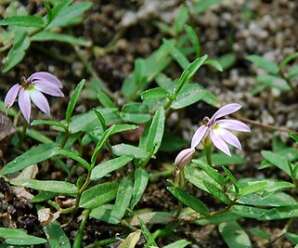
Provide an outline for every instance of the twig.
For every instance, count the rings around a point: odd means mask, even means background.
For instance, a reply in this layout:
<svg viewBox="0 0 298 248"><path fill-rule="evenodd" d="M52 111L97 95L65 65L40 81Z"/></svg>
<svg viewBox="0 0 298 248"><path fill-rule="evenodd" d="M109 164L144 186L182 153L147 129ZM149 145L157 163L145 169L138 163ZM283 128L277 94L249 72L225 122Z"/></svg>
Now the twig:
<svg viewBox="0 0 298 248"><path fill-rule="evenodd" d="M274 130L282 132L285 132L290 133L288 132L298 133L298 131L291 129L283 127L279 127L270 125L268 124L264 124L254 120L248 119L244 117L238 116L240 115L235 115L237 119L250 124L253 125L257 126L263 129Z"/></svg>

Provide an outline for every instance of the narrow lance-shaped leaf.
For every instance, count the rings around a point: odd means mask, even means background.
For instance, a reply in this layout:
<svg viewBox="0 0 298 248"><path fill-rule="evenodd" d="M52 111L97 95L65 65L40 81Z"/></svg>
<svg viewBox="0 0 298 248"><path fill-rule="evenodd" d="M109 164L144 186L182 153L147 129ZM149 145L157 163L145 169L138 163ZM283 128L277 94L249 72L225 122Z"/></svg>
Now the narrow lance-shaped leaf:
<svg viewBox="0 0 298 248"><path fill-rule="evenodd" d="M120 221L124 216L126 212L130 202L132 195L132 182L130 178L126 177L121 180L118 190L115 203L112 209L111 214L111 221L116 224L120 222Z"/></svg>
<svg viewBox="0 0 298 248"><path fill-rule="evenodd" d="M129 156L122 156L120 157L106 161L103 162L94 167L91 174L91 180L96 180L101 178L112 172L121 168L130 162L133 158Z"/></svg>
<svg viewBox="0 0 298 248"><path fill-rule="evenodd" d="M116 182L106 182L108 183L99 184L92 187L83 192L80 201L79 206L85 208L95 208L100 206L112 200L116 197L118 187L118 183Z"/></svg>
<svg viewBox="0 0 298 248"><path fill-rule="evenodd" d="M247 234L237 222L228 222L224 223L221 223L218 228L220 233L223 237L225 241L229 248L247 248L252 247L251 243Z"/></svg>
<svg viewBox="0 0 298 248"><path fill-rule="evenodd" d="M77 188L75 185L68 182L52 180L40 180L30 179L28 180L11 180L11 183L18 186L26 187L31 188L36 190L52 192L56 193L69 194L76 194L77 192Z"/></svg>
<svg viewBox="0 0 298 248"><path fill-rule="evenodd" d="M90 46L91 42L80 37L76 37L69 35L51 32L49 31L41 31L43 32L38 32L38 33L31 37L31 41L37 42L50 41L54 41L68 43L74 45L84 46L86 47Z"/></svg>
<svg viewBox="0 0 298 248"><path fill-rule="evenodd" d="M101 138L98 142L94 150L91 158L91 162L92 166L95 165L97 156L98 154L101 150L105 144L112 133L114 128L114 126L111 126L110 128L105 131Z"/></svg>
<svg viewBox="0 0 298 248"><path fill-rule="evenodd" d="M134 158L138 158L143 159L147 157L148 156L148 152L147 152L143 149L142 148L127 144L117 144L119 145L114 145L112 148L113 154L117 155L118 156L126 155L129 156L133 156Z"/></svg>
<svg viewBox="0 0 298 248"><path fill-rule="evenodd" d="M149 175L146 170L142 169L143 168L139 168L135 170L134 177L134 183L132 195L132 199L130 205L131 208L133 209L140 200L145 190L149 180Z"/></svg>
<svg viewBox="0 0 298 248"><path fill-rule="evenodd" d="M70 5L66 4L66 5L62 3L62 4L56 7L54 13L52 13L52 19L50 23L48 24L47 29L51 29L57 27L61 27L71 25L81 20L82 16L82 14L92 6L92 2L85 2L75 3Z"/></svg>
<svg viewBox="0 0 298 248"><path fill-rule="evenodd" d="M186 25L186 28L185 28L187 36L188 36L188 38L192 44L193 47L195 51L197 56L200 56L201 51L201 47L199 39L194 29L190 26Z"/></svg>
<svg viewBox="0 0 298 248"><path fill-rule="evenodd" d="M5 19L0 20L0 26L4 26L6 25L28 27L35 27L39 28L43 27L45 23L44 22L42 18L43 17L36 16L32 16L26 15L28 16L12 16Z"/></svg>
<svg viewBox="0 0 298 248"><path fill-rule="evenodd" d="M58 222L53 222L44 227L43 229L47 237L50 247L51 248L62 248L60 247L67 248L71 248L71 246L70 242L68 238L61 227Z"/></svg>
<svg viewBox="0 0 298 248"><path fill-rule="evenodd" d="M163 135L164 134L165 118L165 112L163 107L161 107L161 108L157 110L152 120L151 124L149 128L148 134L146 138L145 149L151 154L155 154L158 150L161 144Z"/></svg>
<svg viewBox="0 0 298 248"><path fill-rule="evenodd" d="M66 114L66 119L67 123L70 123L70 120L76 104L79 98L81 91L84 86L86 80L84 79L80 81L80 82L75 89L71 96L69 103L67 107Z"/></svg>
<svg viewBox="0 0 298 248"><path fill-rule="evenodd" d="M22 32L22 31L16 34L14 41L13 46L10 50L7 56L3 61L4 63L2 72L5 73L12 69L15 66L24 58L26 51L29 48L30 44L30 40L26 32Z"/></svg>
<svg viewBox="0 0 298 248"><path fill-rule="evenodd" d="M208 209L204 203L197 198L191 195L185 191L177 187L167 187L168 190L180 201L184 204L195 210L197 212L203 215L207 215L208 213Z"/></svg>
<svg viewBox="0 0 298 248"><path fill-rule="evenodd" d="M203 56L198 58L188 65L188 66L184 71L178 81L178 85L176 89L175 94L177 95L181 89L184 85L186 83L193 77L196 72L204 63L207 60L208 56L206 55Z"/></svg>
<svg viewBox="0 0 298 248"><path fill-rule="evenodd" d="M252 62L258 67L264 70L269 73L276 74L278 74L279 70L278 65L263 57L256 55L251 55L247 57L247 61L248 60Z"/></svg>
<svg viewBox="0 0 298 248"><path fill-rule="evenodd" d="M176 241L163 247L164 248L183 248L191 244L192 243L184 239L182 239L177 241Z"/></svg>
<svg viewBox="0 0 298 248"><path fill-rule="evenodd" d="M50 143L52 144L44 144L36 146L32 148L26 152L22 154L7 164L1 169L0 174L1 175L5 175L9 174L14 173L34 164L44 161L58 154L59 150L59 148L56 144Z"/></svg>
<svg viewBox="0 0 298 248"><path fill-rule="evenodd" d="M28 235L25 231L21 229L9 228L0 227L0 238L2 238L5 240L5 244L14 245L29 245L29 246L33 245L37 245L46 243L46 240L42 238L37 237L30 235Z"/></svg>

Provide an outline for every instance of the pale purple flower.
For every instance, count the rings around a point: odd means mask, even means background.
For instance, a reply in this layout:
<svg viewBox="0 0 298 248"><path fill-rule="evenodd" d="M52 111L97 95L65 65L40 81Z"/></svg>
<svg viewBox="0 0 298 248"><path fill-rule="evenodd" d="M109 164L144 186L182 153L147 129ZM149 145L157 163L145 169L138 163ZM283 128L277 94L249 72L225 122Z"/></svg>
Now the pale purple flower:
<svg viewBox="0 0 298 248"><path fill-rule="evenodd" d="M208 116L204 118L205 122L202 126L200 126L193 136L191 143L191 149L197 147L203 139L209 137L216 148L217 148L226 154L232 156L229 149L228 144L233 146L241 150L241 145L237 137L232 133L230 131L250 132L250 128L244 123L240 121L232 119L225 119L221 118L224 117L239 110L241 107L241 105L236 103L233 103L225 105L215 112L213 116L209 120Z"/></svg>
<svg viewBox="0 0 298 248"><path fill-rule="evenodd" d="M193 148L189 148L181 150L177 156L176 155L175 161L175 165L180 168L184 167L187 164L191 161L192 157L195 152L195 149Z"/></svg>
<svg viewBox="0 0 298 248"><path fill-rule="evenodd" d="M27 122L30 122L31 110L31 100L44 114L50 115L50 109L48 101L43 93L53 96L59 97L63 97L64 95L62 91L62 84L57 77L47 72L37 72L32 74L28 79L24 79L22 83L13 85L9 90L6 95L4 103L7 107L11 107L14 103L18 96L18 104L21 111L23 115Z"/></svg>

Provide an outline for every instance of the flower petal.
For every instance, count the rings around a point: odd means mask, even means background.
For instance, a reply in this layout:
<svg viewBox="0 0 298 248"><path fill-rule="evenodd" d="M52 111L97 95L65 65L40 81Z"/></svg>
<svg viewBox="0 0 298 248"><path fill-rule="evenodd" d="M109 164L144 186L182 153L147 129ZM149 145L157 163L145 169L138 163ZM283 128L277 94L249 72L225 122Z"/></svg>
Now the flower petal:
<svg viewBox="0 0 298 248"><path fill-rule="evenodd" d="M5 97L5 100L4 100L6 107L11 107L15 101L21 87L19 84L16 84L12 86L7 93Z"/></svg>
<svg viewBox="0 0 298 248"><path fill-rule="evenodd" d="M29 93L22 88L21 88L19 93L18 104L21 111L24 117L28 123L30 122L31 108L31 103Z"/></svg>
<svg viewBox="0 0 298 248"><path fill-rule="evenodd" d="M40 81L47 83L50 83L55 85L59 87L60 88L64 87L63 86L61 82L57 77L50 73L46 72L35 72L37 73L33 73L28 79L29 82L32 82L37 80Z"/></svg>
<svg viewBox="0 0 298 248"><path fill-rule="evenodd" d="M192 148L194 148L199 145L199 144L204 137L208 129L208 127L204 125L203 125L199 127L195 133L192 138L191 145Z"/></svg>
<svg viewBox="0 0 298 248"><path fill-rule="evenodd" d="M219 120L215 122L221 127L224 128L231 130L245 132L250 132L251 130L249 126L242 122L237 120L229 119L222 119L224 120Z"/></svg>
<svg viewBox="0 0 298 248"><path fill-rule="evenodd" d="M229 144L239 149L240 150L242 150L241 144L237 137L229 131L225 130L227 129L221 128L220 129L219 134L224 141Z"/></svg>
<svg viewBox="0 0 298 248"><path fill-rule="evenodd" d="M46 94L58 97L63 97L64 95L60 88L55 85L50 83L46 83L41 81L37 81L33 82L34 85L37 90L42 92Z"/></svg>
<svg viewBox="0 0 298 248"><path fill-rule="evenodd" d="M211 140L215 147L216 147L223 152L228 155L231 156L231 154L227 144L225 142L220 136L220 135L217 134L213 131L215 130L210 130L210 136Z"/></svg>
<svg viewBox="0 0 298 248"><path fill-rule="evenodd" d="M48 115L50 115L50 109L48 101L44 95L40 92L37 90L34 90L30 91L30 97L34 104L43 112Z"/></svg>
<svg viewBox="0 0 298 248"><path fill-rule="evenodd" d="M224 116L228 115L237 111L242 107L240 104L236 103L233 103L225 105L215 112L213 116L211 118L209 122L211 122L211 123L220 118Z"/></svg>
<svg viewBox="0 0 298 248"><path fill-rule="evenodd" d="M188 149L184 149L181 151L179 153L176 157L174 162L176 166L182 167L190 162L195 151L195 149L191 148L186 148Z"/></svg>

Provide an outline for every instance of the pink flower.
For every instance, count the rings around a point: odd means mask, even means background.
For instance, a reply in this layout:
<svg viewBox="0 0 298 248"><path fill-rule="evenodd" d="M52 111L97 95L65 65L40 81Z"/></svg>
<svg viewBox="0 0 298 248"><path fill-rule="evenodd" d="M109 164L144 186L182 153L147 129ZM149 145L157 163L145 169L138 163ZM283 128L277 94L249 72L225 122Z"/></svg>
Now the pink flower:
<svg viewBox="0 0 298 248"><path fill-rule="evenodd" d="M11 87L7 93L5 99L5 105L10 108L14 103L18 95L18 104L21 111L24 117L28 123L30 122L31 110L31 101L43 112L48 115L50 115L50 109L48 101L43 93L53 96L59 97L63 97L64 95L62 91L62 84L57 77L47 72L37 72L32 74L29 78L24 80L21 84L16 84Z"/></svg>
<svg viewBox="0 0 298 248"><path fill-rule="evenodd" d="M241 150L241 145L237 137L232 133L230 131L250 132L250 128L244 123L240 121L231 119L223 119L222 117L226 116L237 111L241 108L241 105L236 103L232 103L226 105L222 107L217 111L214 114L211 118L205 117L204 119L206 123L198 128L198 129L193 136L191 143L191 148L195 149L200 143L205 138L209 137L214 145L216 147L227 155L232 156L229 149L228 144L233 146Z"/></svg>
<svg viewBox="0 0 298 248"><path fill-rule="evenodd" d="M177 156L176 156L175 160L175 164L177 167L182 168L191 161L193 155L195 151L195 149L193 148L189 148L181 150Z"/></svg>

